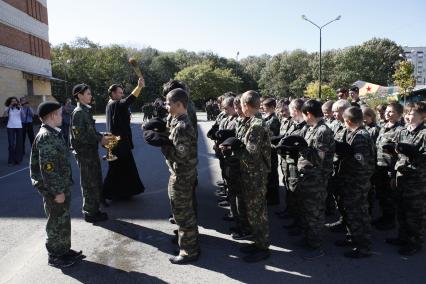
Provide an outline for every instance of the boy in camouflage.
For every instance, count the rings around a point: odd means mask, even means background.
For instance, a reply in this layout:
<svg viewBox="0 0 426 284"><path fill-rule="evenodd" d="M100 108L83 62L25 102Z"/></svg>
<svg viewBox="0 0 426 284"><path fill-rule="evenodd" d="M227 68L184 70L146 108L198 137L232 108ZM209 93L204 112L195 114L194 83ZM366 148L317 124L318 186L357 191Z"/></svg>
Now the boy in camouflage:
<svg viewBox="0 0 426 284"><path fill-rule="evenodd" d="M424 230L424 220L426 204L426 130L424 122L426 115L426 105L423 101L412 104L408 104L405 108L405 119L408 125L396 135L395 139L398 158L395 166L396 174L396 191L397 219L399 224L398 237L386 239L386 242L393 245L400 246L399 253L405 256L413 255L422 249Z"/></svg>
<svg viewBox="0 0 426 284"><path fill-rule="evenodd" d="M245 117L237 131L236 136L231 138L232 143L222 143L227 145L221 145L222 151L231 149L240 160L241 178L243 185L243 197L246 205L248 222L253 236L254 243L241 247L241 251L248 254L243 259L247 262L256 262L270 257L269 244L269 233L267 209L266 198L266 190L267 176L270 170L271 149L269 132L266 128L263 120L257 117L260 105L260 97L258 93L254 91L246 91L241 98L241 106L244 117Z"/></svg>
<svg viewBox="0 0 426 284"><path fill-rule="evenodd" d="M371 256L370 248L371 244L371 239L370 235L371 231L370 218L368 200L368 195L371 185L370 180L375 168L375 163L374 144L368 132L363 125L363 115L362 110L358 107L349 107L343 114L345 125L347 130L346 139L342 142L336 141L336 152L338 148L347 149L342 155L340 167L340 174L341 186L339 194L341 199L342 210L344 214L347 231L347 238L341 241L337 241L335 245L353 247L353 250L345 252L344 256L354 258L358 258Z"/></svg>
<svg viewBox="0 0 426 284"><path fill-rule="evenodd" d="M47 234L46 246L48 253L48 264L55 267L62 268L73 265L78 260L84 258L81 251L77 252L71 249L71 239L70 204L71 195L70 188L73 183L68 149L60 129L62 121L61 106L55 102L44 102L39 105L38 110L39 116L43 123L36 137L32 147L30 162L30 173L32 185L37 188L43 199L44 207L47 218L46 230Z"/></svg>
<svg viewBox="0 0 426 284"><path fill-rule="evenodd" d="M322 248L322 230L324 226L325 216L325 205L327 193L327 181L333 169L333 157L335 149L335 145L332 132L323 119L323 114L321 108L321 103L315 100L307 100L302 107L302 111L304 119L310 127L306 132L305 139L308 147L303 147L299 150L300 156L297 165L297 170L299 174L298 185L300 204L301 217L304 234L304 240L303 245L306 249L306 253L302 256L306 259L312 259L324 255Z"/></svg>
<svg viewBox="0 0 426 284"><path fill-rule="evenodd" d="M197 177L197 143L196 134L191 121L187 113L188 100L188 96L185 90L177 88L169 92L166 97L166 106L169 113L173 118L170 124L170 132L169 139L171 143L162 145L161 150L164 155L171 174L169 179L168 190L173 216L178 228L178 244L180 248L179 254L169 259L172 264L184 264L198 259L200 252L198 237L198 233L197 216L194 207L194 188Z"/></svg>

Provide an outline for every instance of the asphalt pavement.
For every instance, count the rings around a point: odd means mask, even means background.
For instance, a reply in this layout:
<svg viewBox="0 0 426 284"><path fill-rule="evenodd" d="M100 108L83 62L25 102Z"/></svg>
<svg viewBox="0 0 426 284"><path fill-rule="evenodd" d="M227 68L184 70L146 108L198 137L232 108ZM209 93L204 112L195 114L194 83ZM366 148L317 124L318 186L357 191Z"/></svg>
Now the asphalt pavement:
<svg viewBox="0 0 426 284"><path fill-rule="evenodd" d="M135 145L134 154L141 178L146 188L145 192L128 201L114 202L106 209L110 217L109 221L93 225L83 221L81 211L82 200L79 184L79 176L75 159L71 157L75 184L72 189L72 247L85 253L87 258L75 266L61 270L47 266L47 255L45 247L45 217L40 196L30 183L28 165L29 145L22 165L7 166L7 138L5 129L0 129L0 174L0 283L198 283L426 283L426 252L407 258L399 256L394 248L384 244L384 237L393 236L396 232L373 232L373 246L374 254L371 258L358 260L347 259L341 254L345 251L332 245L335 240L343 238L343 234L326 233L324 247L327 255L313 261L303 260L296 244L298 238L289 236L282 226L285 222L277 218L273 212L281 210L283 205L273 206L269 209L272 255L268 260L253 264L244 263L238 248L244 241L234 241L229 235L229 223L221 219L227 211L217 206L217 198L214 193L220 174L218 161L214 157L211 143L205 135L212 123L207 121L205 113L199 113L199 160L198 171L199 175L198 198L201 256L197 262L181 266L171 264L168 260L176 248L170 240L176 227L167 221L170 211L167 193L168 169L159 149L148 145L143 141L140 129L141 115L135 114L132 121L132 126ZM101 132L105 127L104 118L97 116L97 127ZM105 175L107 163L102 162ZM105 154L105 150L100 148L100 154Z"/></svg>

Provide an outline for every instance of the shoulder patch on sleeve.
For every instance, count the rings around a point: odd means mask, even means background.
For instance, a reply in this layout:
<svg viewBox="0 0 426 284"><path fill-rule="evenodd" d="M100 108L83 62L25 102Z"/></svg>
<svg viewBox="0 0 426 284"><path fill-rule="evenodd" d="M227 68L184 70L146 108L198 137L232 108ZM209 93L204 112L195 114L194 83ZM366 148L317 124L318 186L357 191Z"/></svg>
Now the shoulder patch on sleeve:
<svg viewBox="0 0 426 284"><path fill-rule="evenodd" d="M43 169L44 171L49 173L53 171L54 167L54 164L51 162L47 162L43 164Z"/></svg>

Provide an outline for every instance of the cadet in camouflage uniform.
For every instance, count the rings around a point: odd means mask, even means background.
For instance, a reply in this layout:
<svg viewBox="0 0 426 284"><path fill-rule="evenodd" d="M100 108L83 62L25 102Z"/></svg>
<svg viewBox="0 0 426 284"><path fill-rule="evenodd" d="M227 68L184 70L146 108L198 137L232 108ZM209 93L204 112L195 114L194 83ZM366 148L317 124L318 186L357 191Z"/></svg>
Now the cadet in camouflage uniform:
<svg viewBox="0 0 426 284"><path fill-rule="evenodd" d="M278 156L277 152L275 148L271 148L271 170L267 178L267 192L266 196L268 205L276 205L280 203L279 194L279 185L278 162ZM275 99L271 98L266 98L262 103L265 114L264 121L267 128L270 132L270 137L279 136L281 123L275 113L276 103Z"/></svg>
<svg viewBox="0 0 426 284"><path fill-rule="evenodd" d="M364 120L364 125L366 129L369 133L371 137L374 144L374 147L375 159L377 165L377 150L376 143L380 130L380 126L377 125L377 123L376 114L374 110L368 107L362 107L363 114ZM371 186L369 194L369 209L370 215L372 215L374 203L375 203L376 191L375 187L376 189L375 181L377 180L376 176L377 174L377 170L375 166L375 170L371 179Z"/></svg>
<svg viewBox="0 0 426 284"><path fill-rule="evenodd" d="M396 135L403 127L400 122L403 111L403 107L399 103L393 102L386 107L385 116L387 123L381 128L376 142L377 150L377 164L375 186L376 184L376 192L382 214L381 217L373 221L373 225L380 230L389 230L395 228L395 216L396 212L395 205L395 186L393 185L395 180L395 171L394 169L397 158L393 145Z"/></svg>
<svg viewBox="0 0 426 284"><path fill-rule="evenodd" d="M232 151L222 152L224 164L224 176L228 192L227 198L229 202L230 206L231 215L235 221L236 225L236 229L232 229L231 238L238 240L247 239L251 237L250 226L247 219L246 206L243 194L243 185L241 179L240 161L236 156L232 154ZM234 137L236 132L240 128L241 120L238 114L242 115L240 104L240 98L227 97L223 101L223 108L227 115L227 117L221 125L220 128L224 131L234 130ZM224 140L219 137L216 138L220 139L216 142L220 145ZM219 130L219 134L222 130Z"/></svg>
<svg viewBox="0 0 426 284"><path fill-rule="evenodd" d="M342 142L336 142L336 148L342 147L346 153L342 155L339 178L341 186L339 193L348 233L346 240L335 242L339 246L354 246L352 251L344 252L346 257L356 258L367 257L371 255L370 249L371 243L371 220L369 212L368 195L371 185L371 177L374 171L375 165L374 144L368 132L363 126L363 117L362 110L357 107L351 107L346 109L343 115L347 131L346 139Z"/></svg>
<svg viewBox="0 0 426 284"><path fill-rule="evenodd" d="M294 219L294 223L284 226L289 229L293 230L288 232L291 235L301 235L300 220L300 200L297 199L298 192L297 188L299 175L298 176L297 164L299 156L298 152L288 153L290 152L279 151L282 158L281 167L283 174L283 182L287 190L287 209L290 216ZM304 137L308 127L304 119L301 111L304 101L301 99L293 99L289 106L291 118L288 129L282 134L284 138L293 135Z"/></svg>
<svg viewBox="0 0 426 284"><path fill-rule="evenodd" d="M166 159L171 174L169 179L168 190L173 216L178 227L178 242L180 249L179 254L169 259L174 264L183 264L198 259L200 252L198 240L198 229L196 213L194 207L195 198L194 189L197 177L197 141L195 131L187 113L188 96L185 90L177 88L167 94L166 99L166 105L169 112L173 117L170 127L170 133L169 138L172 145L163 145L161 149Z"/></svg>
<svg viewBox="0 0 426 284"><path fill-rule="evenodd" d="M100 161L98 151L98 143L105 145L109 140L96 130L95 125L95 121L92 116L90 104L92 98L89 86L85 84L79 84L73 87L73 94L78 103L72 114L70 129L70 143L72 148L80 170L80 181L83 198L83 212L86 221L92 223L106 220L108 217L106 213L99 211L100 207L102 187L102 175Z"/></svg>
<svg viewBox="0 0 426 284"><path fill-rule="evenodd" d="M397 238L386 239L387 243L394 245L400 246L399 253L406 256L412 255L420 251L422 248L424 232L424 219L426 207L426 128L424 122L426 115L426 104L423 102L418 102L414 104L408 104L405 109L405 118L407 123L407 127L396 134L395 140L398 157L395 167L396 172L396 190L397 218L399 225Z"/></svg>
<svg viewBox="0 0 426 284"><path fill-rule="evenodd" d="M71 168L68 149L59 127L62 121L61 108L60 104L53 102L44 102L39 105L38 110L38 114L43 123L38 133L32 146L30 161L30 173L32 185L37 188L43 199L44 207L47 218L46 230L47 234L46 247L49 255L48 264L52 266L61 268L73 265L79 259L84 258L81 251L77 252L71 249L71 239L70 204L71 195L70 188L73 184Z"/></svg>
<svg viewBox="0 0 426 284"><path fill-rule="evenodd" d="M334 124L336 120L333 115L332 107L334 103L334 101L330 100L328 101L326 101L322 106L322 111L324 115L324 120L329 128L333 129Z"/></svg>
<svg viewBox="0 0 426 284"><path fill-rule="evenodd" d="M328 193L326 205L327 205L326 209L328 214L333 214L337 205L340 215L339 219L335 222L326 224L327 228L334 232L345 232L344 216L343 211L343 206L340 201L340 197L339 192L342 187L340 183L340 166L343 156L342 154L336 152L333 158L333 171L330 178L329 178L327 190ZM351 106L348 100L340 99L334 103L332 107L333 115L335 119L331 124L331 129L334 134L334 140L340 142L345 141L347 132L344 124L343 115L344 111Z"/></svg>
<svg viewBox="0 0 426 284"><path fill-rule="evenodd" d="M335 145L333 137L333 133L322 118L321 103L315 100L308 100L302 107L302 112L305 120L310 127L307 131L304 137L307 143L308 147L300 149L300 157L297 164L297 169L299 174L298 187L300 191L299 197L301 201L301 214L304 233L305 247L307 250L303 258L310 259L324 255L322 248L322 231L324 226L325 216L325 205L327 193L327 181L333 169L333 157L335 149Z"/></svg>
<svg viewBox="0 0 426 284"><path fill-rule="evenodd" d="M241 98L241 103L242 111L245 117L240 126L237 132L235 141L239 141L245 147L232 147L233 151L240 161L241 175L243 186L243 195L247 210L247 216L253 238L254 243L250 245L241 247L241 251L248 254L243 259L248 262L256 262L264 259L270 257L269 244L269 230L266 199L266 188L267 176L270 170L271 162L270 163L271 153L270 138L269 134L262 119L256 117L260 104L260 97L258 93L254 91L246 91Z"/></svg>

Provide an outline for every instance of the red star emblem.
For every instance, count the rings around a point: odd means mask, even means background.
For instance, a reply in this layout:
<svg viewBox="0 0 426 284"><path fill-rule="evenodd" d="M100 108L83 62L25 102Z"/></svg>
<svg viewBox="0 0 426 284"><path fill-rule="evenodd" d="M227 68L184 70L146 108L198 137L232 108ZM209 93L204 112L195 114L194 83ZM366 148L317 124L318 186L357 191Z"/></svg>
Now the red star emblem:
<svg viewBox="0 0 426 284"><path fill-rule="evenodd" d="M370 86L367 86L367 92L370 92L371 88Z"/></svg>

